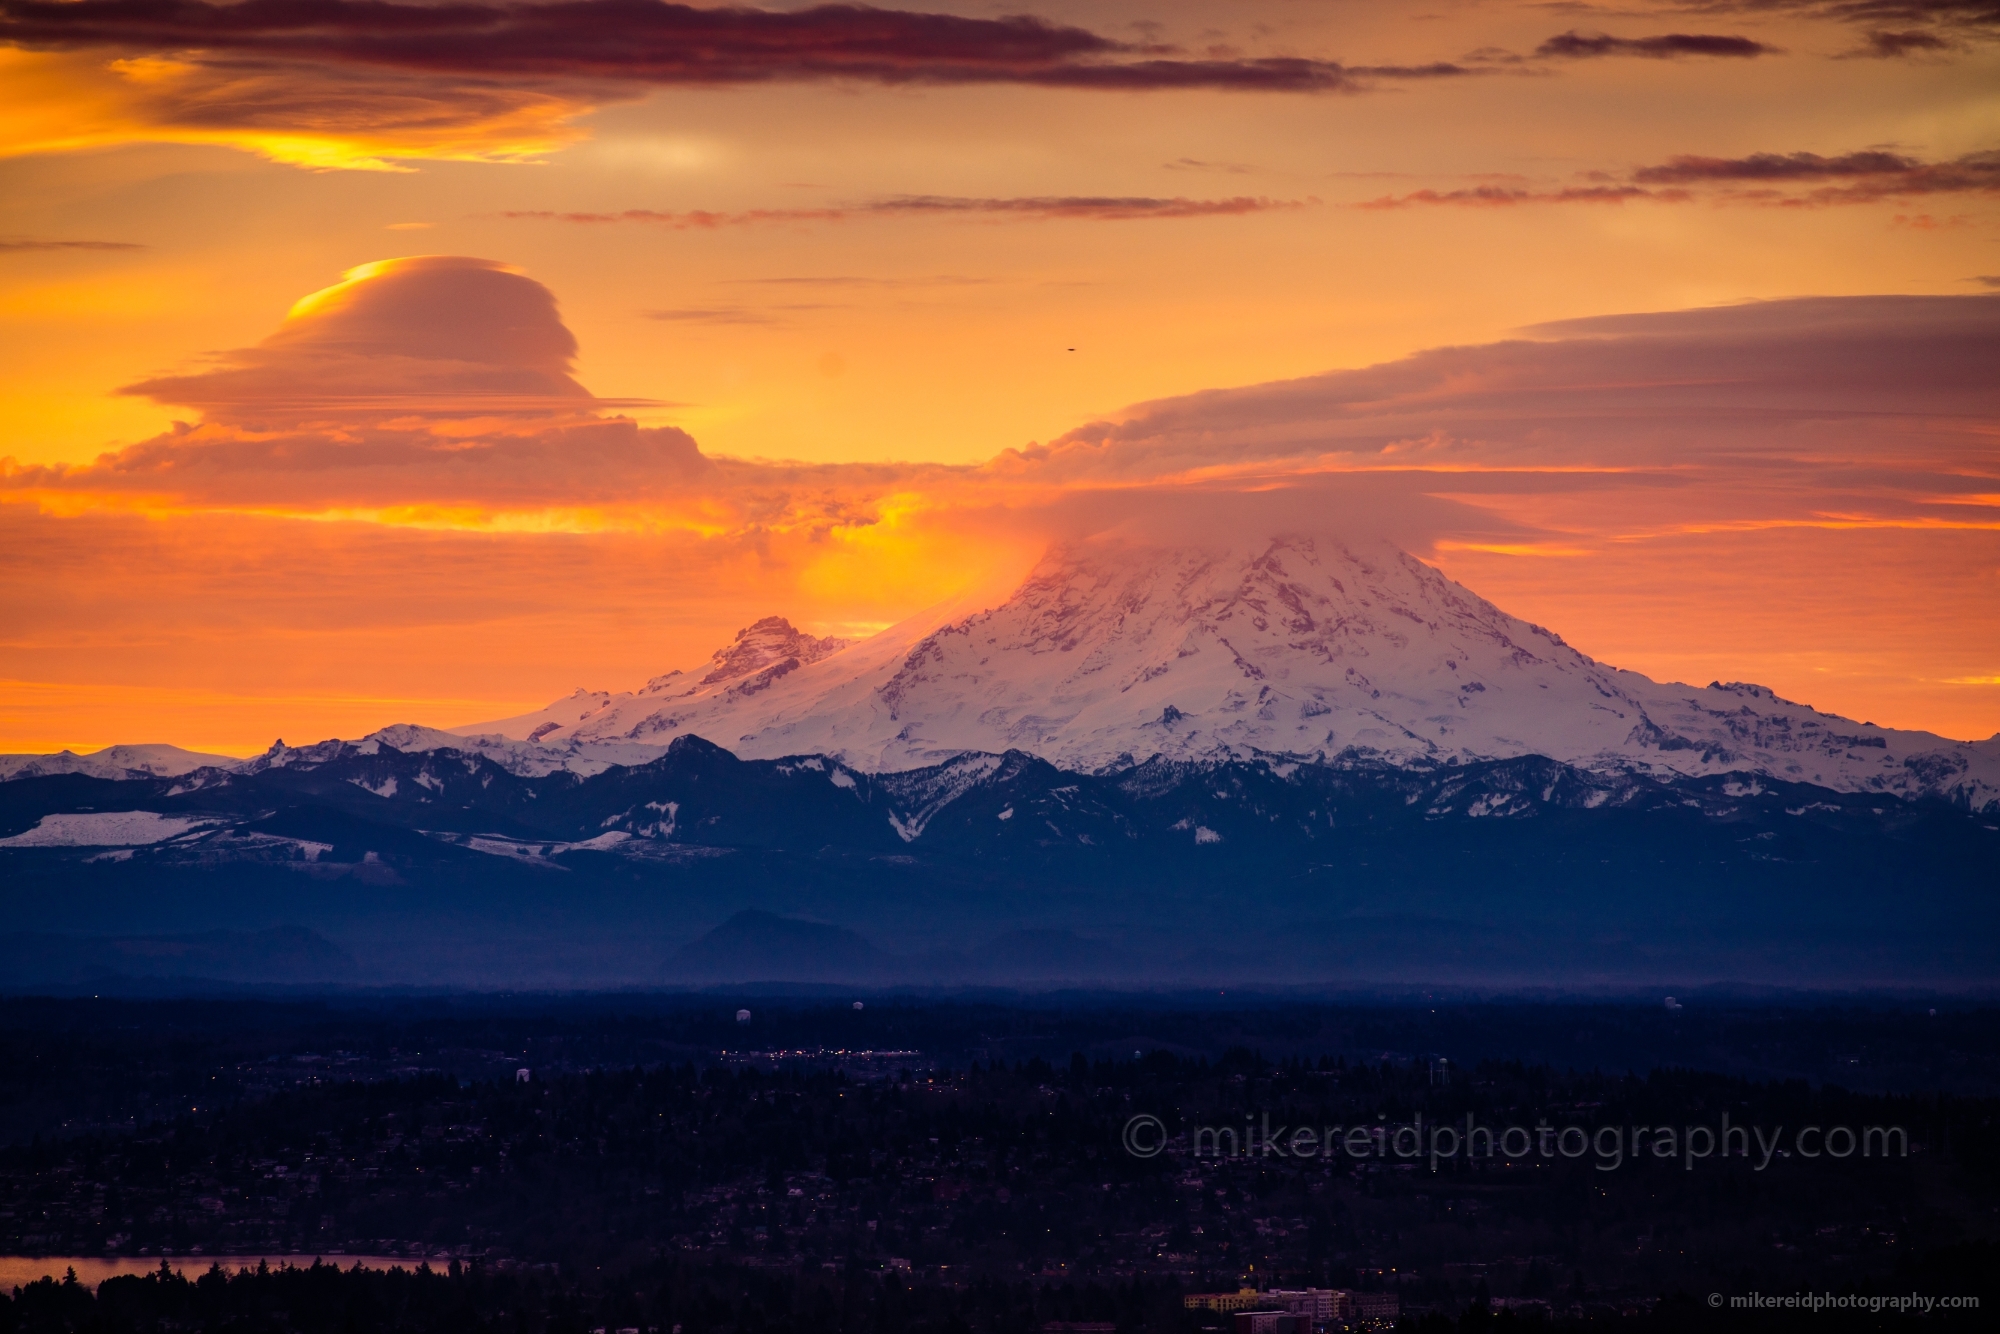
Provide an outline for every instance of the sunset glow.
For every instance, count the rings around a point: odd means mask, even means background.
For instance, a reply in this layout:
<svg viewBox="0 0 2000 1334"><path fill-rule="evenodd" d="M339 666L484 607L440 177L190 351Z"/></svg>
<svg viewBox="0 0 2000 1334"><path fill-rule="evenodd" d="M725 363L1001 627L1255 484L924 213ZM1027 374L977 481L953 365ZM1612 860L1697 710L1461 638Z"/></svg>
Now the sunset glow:
<svg viewBox="0 0 2000 1334"><path fill-rule="evenodd" d="M1620 9L1530 4L1076 4L885 9L574 4L411 7L392 31L346 0L283 6L0 0L0 752L159 741L234 755L407 721L448 727L694 666L760 616L857 639L946 600L1003 596L1054 539L1126 531L1181 538L1302 530L1384 536L1595 658L1665 681L1750 681L1843 717L1979 740L2000 731L2000 40L1990 5L1860 7L1751 0Z"/></svg>

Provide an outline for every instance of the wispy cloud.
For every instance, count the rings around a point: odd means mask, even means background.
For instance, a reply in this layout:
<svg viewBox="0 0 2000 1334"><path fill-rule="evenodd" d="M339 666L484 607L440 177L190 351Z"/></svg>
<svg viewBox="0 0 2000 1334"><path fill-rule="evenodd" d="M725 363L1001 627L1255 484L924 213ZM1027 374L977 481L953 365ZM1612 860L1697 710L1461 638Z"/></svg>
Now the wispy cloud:
<svg viewBox="0 0 2000 1334"><path fill-rule="evenodd" d="M1854 24L1933 24L2000 29L2000 4L1992 0L1680 0L1676 8L1693 13L1790 14Z"/></svg>
<svg viewBox="0 0 2000 1334"><path fill-rule="evenodd" d="M785 303L767 307L733 306L716 306L649 310L642 313L645 318L663 322L713 325L773 325L783 323L787 314L847 308L840 303Z"/></svg>
<svg viewBox="0 0 2000 1334"><path fill-rule="evenodd" d="M958 274L936 274L907 276L858 275L790 275L726 280L733 284L748 285L823 288L906 288L984 286L992 285L996 280L990 277Z"/></svg>
<svg viewBox="0 0 2000 1334"><path fill-rule="evenodd" d="M1884 150L1864 150L1829 157L1808 152L1752 154L1738 159L1683 155L1633 172L1632 180L1645 185L1718 185L1748 189L1744 197L1793 207L1865 202L1925 195L2000 192L2000 151L1974 152L1949 161L1931 162ZM1804 193L1777 194L1772 187L1811 186Z"/></svg>
<svg viewBox="0 0 2000 1334"><path fill-rule="evenodd" d="M868 216L955 216L1049 220L1121 221L1232 216L1263 212L1295 210L1318 205L1318 199L1285 200L1247 196L1216 199L1137 196L1073 196L971 197L928 195L902 195L825 208L669 211L634 209L611 212L512 210L499 215L514 220L543 220L592 225L632 223L658 226L674 230L702 230L765 224L836 222Z"/></svg>
<svg viewBox="0 0 2000 1334"><path fill-rule="evenodd" d="M1836 58L1872 57L1885 59L1938 54L1961 49L1969 43L2000 39L2000 4L1992 0L1678 0L1675 8L1686 14L1765 16L1800 18L1866 29L1861 46Z"/></svg>
<svg viewBox="0 0 2000 1334"><path fill-rule="evenodd" d="M1635 168L1622 179L1593 172L1587 184L1539 188L1529 185L1484 185L1447 190L1425 189L1358 202L1354 207L1373 211L1428 206L1487 208L1550 204L1619 204L1635 201L1682 203L1696 200L1798 208L1870 203L1932 195L2000 194L2000 151L1972 153L1944 162L1931 162L1888 150L1871 149L1830 156L1808 152L1757 153L1735 158L1680 154L1657 164Z"/></svg>
<svg viewBox="0 0 2000 1334"><path fill-rule="evenodd" d="M98 251L107 252L144 250L146 246L135 243L95 240L18 240L14 241L0 241L0 253L63 251Z"/></svg>
<svg viewBox="0 0 2000 1334"><path fill-rule="evenodd" d="M1636 199L1680 201L1690 197L1686 191L1668 192L1651 190L1632 185L1594 185L1542 190L1528 188L1483 185L1444 191L1425 189L1401 195L1386 195L1356 204L1358 208L1378 211L1420 206L1449 206L1475 208L1502 208L1532 204L1620 204Z"/></svg>
<svg viewBox="0 0 2000 1334"><path fill-rule="evenodd" d="M1959 49L1958 44L1931 32L1920 30L1872 30L1865 34L1862 48L1846 53L1843 58L1899 59L1919 55L1935 55Z"/></svg>
<svg viewBox="0 0 2000 1334"><path fill-rule="evenodd" d="M1184 157L1162 164L1168 170L1187 171L1218 172L1228 174L1246 174L1252 170L1248 165L1238 163L1210 161Z"/></svg>

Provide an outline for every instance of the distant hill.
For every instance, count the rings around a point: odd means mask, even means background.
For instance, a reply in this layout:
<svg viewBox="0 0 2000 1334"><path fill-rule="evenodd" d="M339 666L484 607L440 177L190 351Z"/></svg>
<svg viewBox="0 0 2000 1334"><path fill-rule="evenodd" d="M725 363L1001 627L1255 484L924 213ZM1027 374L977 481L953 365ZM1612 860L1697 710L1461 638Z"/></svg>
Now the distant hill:
<svg viewBox="0 0 2000 1334"><path fill-rule="evenodd" d="M738 982L772 980L815 982L820 981L887 980L893 976L890 959L878 948L851 929L746 908L679 950L674 957L677 972L688 979Z"/></svg>
<svg viewBox="0 0 2000 1334"><path fill-rule="evenodd" d="M208 981L243 984L307 985L357 982L361 972L351 954L309 929L292 925L253 931L215 930L191 934L139 936L125 935L94 936L63 933L33 932L12 935L0 955L0 989L65 988L143 980Z"/></svg>

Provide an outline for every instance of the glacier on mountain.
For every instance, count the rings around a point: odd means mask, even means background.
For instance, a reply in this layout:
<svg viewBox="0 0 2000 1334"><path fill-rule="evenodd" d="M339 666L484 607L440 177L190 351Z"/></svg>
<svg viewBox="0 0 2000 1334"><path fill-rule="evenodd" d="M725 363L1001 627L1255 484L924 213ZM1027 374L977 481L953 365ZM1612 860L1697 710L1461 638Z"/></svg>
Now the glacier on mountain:
<svg viewBox="0 0 2000 1334"><path fill-rule="evenodd" d="M535 713L435 734L427 744L477 748L497 759L527 744L515 763L572 767L631 762L682 735L700 735L749 759L825 753L862 772L913 769L970 753L1030 752L1067 769L1101 772L1148 761L1384 762L1427 767L1537 754L1587 768L1691 776L1738 772L1855 791L1939 797L1980 810L2000 804L2000 739L1977 743L1847 721L1744 683L1665 684L1591 660L1552 632L1509 615L1393 545L1289 536L1234 549L1154 548L1097 542L1057 545L1003 603L965 616L918 618L851 646L802 634L776 616L756 623L696 672L668 674L631 693L576 694Z"/></svg>

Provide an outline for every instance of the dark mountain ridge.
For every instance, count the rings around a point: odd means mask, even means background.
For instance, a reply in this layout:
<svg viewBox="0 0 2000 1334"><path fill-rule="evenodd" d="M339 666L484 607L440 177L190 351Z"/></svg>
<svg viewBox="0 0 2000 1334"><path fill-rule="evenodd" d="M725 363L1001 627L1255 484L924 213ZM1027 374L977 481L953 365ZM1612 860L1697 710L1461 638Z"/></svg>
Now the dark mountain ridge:
<svg viewBox="0 0 2000 1334"><path fill-rule="evenodd" d="M1536 756L1458 766L1153 761L1107 774L1070 773L1022 752L965 755L928 768L868 775L821 755L748 761L697 737L680 737L658 761L592 774L517 775L477 753L338 743L289 753L286 762L123 782L68 774L0 782L0 892L15 930L74 930L80 912L104 935L307 925L354 954L363 979L491 985L587 985L729 980L953 980L1177 984L1202 981L1572 983L1609 980L1860 985L1977 984L2000 965L2000 830L1991 818L1947 805L1735 775L1676 779L1596 772ZM695 949L702 934L747 908L853 933L839 949L775 944L769 931ZM155 812L164 834L140 846L50 845L50 816L86 831L113 812Z"/></svg>

